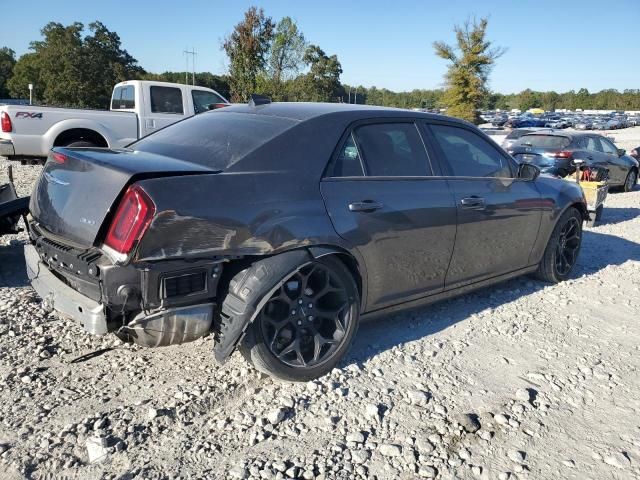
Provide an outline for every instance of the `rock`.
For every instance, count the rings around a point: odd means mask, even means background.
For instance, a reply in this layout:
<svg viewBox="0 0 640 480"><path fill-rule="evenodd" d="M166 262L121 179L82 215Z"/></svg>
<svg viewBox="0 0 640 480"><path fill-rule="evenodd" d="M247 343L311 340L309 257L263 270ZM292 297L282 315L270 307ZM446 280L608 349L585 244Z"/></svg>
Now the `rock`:
<svg viewBox="0 0 640 480"><path fill-rule="evenodd" d="M365 408L365 413L367 417L374 418L378 419L380 415L380 409L379 405L375 404L367 404Z"/></svg>
<svg viewBox="0 0 640 480"><path fill-rule="evenodd" d="M358 464L362 464L366 462L370 457L371 455L369 451L364 449L362 450L356 450L351 452L351 458L353 463Z"/></svg>
<svg viewBox="0 0 640 480"><path fill-rule="evenodd" d="M272 410L267 414L267 418L270 423L275 426L280 423L285 419L287 411L285 407L281 407Z"/></svg>
<svg viewBox="0 0 640 480"><path fill-rule="evenodd" d="M478 466L474 466L473 465L472 470L473 475L478 477L481 476L482 472L482 467Z"/></svg>
<svg viewBox="0 0 640 480"><path fill-rule="evenodd" d="M244 479L248 478L249 474L245 466L241 464L240 465L236 465L229 470L229 475L233 478L240 479Z"/></svg>
<svg viewBox="0 0 640 480"><path fill-rule="evenodd" d="M467 414L463 414L456 417L456 421L461 425L466 432L470 433L474 433L481 429L481 425L477 414L468 413Z"/></svg>
<svg viewBox="0 0 640 480"><path fill-rule="evenodd" d="M402 449L399 445L393 444L382 444L377 448L383 456L392 457L399 457L402 453Z"/></svg>
<svg viewBox="0 0 640 480"><path fill-rule="evenodd" d="M626 468L630 466L630 461L626 454L622 452L616 452L604 458L604 462L609 465L622 469Z"/></svg>
<svg viewBox="0 0 640 480"><path fill-rule="evenodd" d="M420 438L416 440L416 446L419 452L421 453L428 454L432 453L435 449L434 445L430 442L421 438Z"/></svg>
<svg viewBox="0 0 640 480"><path fill-rule="evenodd" d="M430 396L427 392L422 391L418 390L408 392L407 397L410 404L424 406L429 402Z"/></svg>
<svg viewBox="0 0 640 480"><path fill-rule="evenodd" d="M418 476L422 477L423 478L435 478L437 475L437 470L432 466L422 466L418 471Z"/></svg>
<svg viewBox="0 0 640 480"><path fill-rule="evenodd" d="M31 383L32 379L29 375L25 375L20 378L20 379L22 383L27 384Z"/></svg>
<svg viewBox="0 0 640 480"><path fill-rule="evenodd" d="M520 401L525 402L531 402L534 398L533 392L531 389L519 388L515 393L515 398Z"/></svg>
<svg viewBox="0 0 640 480"><path fill-rule="evenodd" d="M86 440L85 444L88 453L89 463L101 463L106 460L108 455L107 442L106 438L90 437Z"/></svg>
<svg viewBox="0 0 640 480"><path fill-rule="evenodd" d="M159 410L154 408L149 408L148 413L148 418L149 420L153 420L159 416Z"/></svg>
<svg viewBox="0 0 640 480"><path fill-rule="evenodd" d="M524 462L525 458L525 452L514 449L510 449L507 453L508 458L514 462L519 463L520 463Z"/></svg>
<svg viewBox="0 0 640 480"><path fill-rule="evenodd" d="M510 472L502 472L498 475L498 479L501 480L507 480L510 478L511 474Z"/></svg>
<svg viewBox="0 0 640 480"><path fill-rule="evenodd" d="M93 427L94 430L99 430L103 428L107 425L108 421L106 417L98 419L94 422Z"/></svg>
<svg viewBox="0 0 640 480"><path fill-rule="evenodd" d="M506 415L501 413L499 414L498 414L493 417L494 421L500 425L507 425L509 422L509 417Z"/></svg>
<svg viewBox="0 0 640 480"><path fill-rule="evenodd" d="M352 432L346 436L346 440L347 442L360 443L364 443L365 439L365 437L362 432Z"/></svg>

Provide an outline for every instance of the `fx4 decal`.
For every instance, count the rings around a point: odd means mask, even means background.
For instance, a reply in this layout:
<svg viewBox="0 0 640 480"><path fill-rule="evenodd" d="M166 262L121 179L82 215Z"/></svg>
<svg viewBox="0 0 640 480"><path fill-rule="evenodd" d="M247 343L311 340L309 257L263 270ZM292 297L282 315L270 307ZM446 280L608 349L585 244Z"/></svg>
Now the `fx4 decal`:
<svg viewBox="0 0 640 480"><path fill-rule="evenodd" d="M42 119L43 117L43 113L41 112L28 112L20 111L15 114L16 119L17 118L37 118Z"/></svg>

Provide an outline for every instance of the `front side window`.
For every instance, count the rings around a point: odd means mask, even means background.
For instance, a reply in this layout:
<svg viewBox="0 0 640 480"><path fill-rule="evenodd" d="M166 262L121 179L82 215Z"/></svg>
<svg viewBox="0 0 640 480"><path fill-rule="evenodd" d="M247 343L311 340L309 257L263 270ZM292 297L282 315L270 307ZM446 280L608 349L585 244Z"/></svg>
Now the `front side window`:
<svg viewBox="0 0 640 480"><path fill-rule="evenodd" d="M601 152L603 151L599 142L593 137L586 137L586 149L590 151Z"/></svg>
<svg viewBox="0 0 640 480"><path fill-rule="evenodd" d="M436 141L440 147L451 169L454 176L475 177L489 177L512 178L513 174L508 159L503 155L487 141L471 131L463 128L445 125L430 125Z"/></svg>
<svg viewBox="0 0 640 480"><path fill-rule="evenodd" d="M353 133L366 167L368 176L431 176L431 171L425 148L415 123L381 123L366 125L356 128Z"/></svg>
<svg viewBox="0 0 640 480"><path fill-rule="evenodd" d="M600 138L600 143L604 152L605 153L611 155L616 155L617 157L617 150L613 144L607 140L603 138Z"/></svg>
<svg viewBox="0 0 640 480"><path fill-rule="evenodd" d="M203 90L192 90L192 97L194 106L194 110L195 114L203 113L204 112L210 110L210 106L213 105L222 103L226 104L227 102L221 97L212 92L207 91Z"/></svg>
<svg viewBox="0 0 640 480"><path fill-rule="evenodd" d="M182 93L179 88L158 86L150 86L151 110L154 113L160 113L183 114L183 106Z"/></svg>
<svg viewBox="0 0 640 480"><path fill-rule="evenodd" d="M111 109L115 110L120 109L135 109L135 90L133 85L128 85L126 86L120 86L115 88L112 97Z"/></svg>

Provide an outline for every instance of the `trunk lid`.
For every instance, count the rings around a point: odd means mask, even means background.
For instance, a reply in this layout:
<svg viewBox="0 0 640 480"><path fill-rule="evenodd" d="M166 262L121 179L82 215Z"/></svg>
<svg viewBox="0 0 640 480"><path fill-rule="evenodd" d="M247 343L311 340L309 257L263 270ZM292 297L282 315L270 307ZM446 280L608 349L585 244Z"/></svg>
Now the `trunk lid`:
<svg viewBox="0 0 640 480"><path fill-rule="evenodd" d="M59 148L54 150L47 161L31 196L30 211L37 223L47 231L77 246L89 247L97 243L102 226L111 211L117 207L117 201L127 186L139 179L160 176L174 176L217 172L204 166L155 154L140 151L74 148Z"/></svg>

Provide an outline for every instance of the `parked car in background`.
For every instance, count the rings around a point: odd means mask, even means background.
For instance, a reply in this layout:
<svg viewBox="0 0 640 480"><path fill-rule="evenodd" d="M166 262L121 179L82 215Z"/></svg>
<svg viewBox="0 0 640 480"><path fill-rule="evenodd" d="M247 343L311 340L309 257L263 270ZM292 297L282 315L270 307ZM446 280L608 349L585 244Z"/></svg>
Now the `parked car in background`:
<svg viewBox="0 0 640 480"><path fill-rule="evenodd" d="M632 190L637 182L639 168L637 160L625 154L625 150L617 148L609 139L597 134L560 131L538 133L536 132L522 136L511 148L508 152L520 163L530 163L536 165L544 172L563 177L575 172L574 160L580 160L587 166L603 167L609 170L609 182L612 187L621 187L626 191Z"/></svg>
<svg viewBox="0 0 640 480"><path fill-rule="evenodd" d="M46 158L51 148L56 146L120 148L146 135L185 118L216 108L229 105L228 101L215 91L208 88L162 82L137 80L118 83L114 88L109 111L33 106L0 105L0 155L13 159Z"/></svg>
<svg viewBox="0 0 640 480"><path fill-rule="evenodd" d="M576 123L575 122L574 128L577 130L591 130L593 127L591 120L585 118L580 120Z"/></svg>
<svg viewBox="0 0 640 480"><path fill-rule="evenodd" d="M640 146L637 147L631 150L630 155L631 156L637 160L639 160L640 162Z"/></svg>
<svg viewBox="0 0 640 480"><path fill-rule="evenodd" d="M496 114L491 120L491 124L496 127L500 127L505 125L505 124L508 120L508 116L505 114Z"/></svg>
<svg viewBox="0 0 640 480"><path fill-rule="evenodd" d="M149 347L192 341L213 330L216 358L223 362L237 346L257 369L284 380L307 381L330 372L350 346L360 318L416 307L531 272L551 283L568 278L580 251L586 204L580 186L540 174L535 165L520 165L471 124L441 115L343 104L261 102L224 108L185 120L144 138L125 149L55 148L31 196L30 242L25 248L27 273L45 308L53 308L79 322L91 333L117 332L121 337Z"/></svg>
<svg viewBox="0 0 640 480"><path fill-rule="evenodd" d="M601 118L597 118L593 120L592 125L592 129L597 130L606 130L607 128L607 122L605 119Z"/></svg>
<svg viewBox="0 0 640 480"><path fill-rule="evenodd" d="M546 122L539 118L532 116L521 116L509 120L505 125L514 128L540 127L546 127Z"/></svg>

